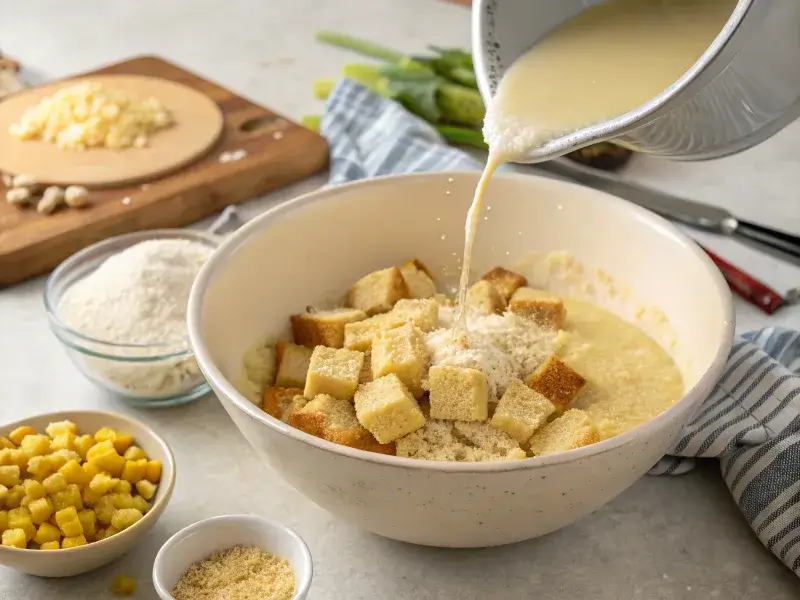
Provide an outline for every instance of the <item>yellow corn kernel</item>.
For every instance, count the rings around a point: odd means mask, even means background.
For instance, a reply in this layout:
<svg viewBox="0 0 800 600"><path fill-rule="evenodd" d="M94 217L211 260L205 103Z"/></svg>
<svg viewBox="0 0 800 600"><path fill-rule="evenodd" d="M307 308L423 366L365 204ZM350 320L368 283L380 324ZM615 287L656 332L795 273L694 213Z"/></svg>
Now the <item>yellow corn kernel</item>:
<svg viewBox="0 0 800 600"><path fill-rule="evenodd" d="M85 509L78 512L78 518L81 523L83 530L85 536L94 536L96 533L96 515L94 511L90 509Z"/></svg>
<svg viewBox="0 0 800 600"><path fill-rule="evenodd" d="M114 493L116 494L110 494L109 496L115 509L130 509L134 508L134 502L132 494Z"/></svg>
<svg viewBox="0 0 800 600"><path fill-rule="evenodd" d="M146 500L151 500L155 494L157 487L156 485L147 480L142 480L137 482L135 487L140 496Z"/></svg>
<svg viewBox="0 0 800 600"><path fill-rule="evenodd" d="M123 493L132 494L133 487L130 482L123 479L119 479L116 483L112 491L115 493Z"/></svg>
<svg viewBox="0 0 800 600"><path fill-rule="evenodd" d="M132 595L136 589L136 583L134 579L126 576L119 575L114 577L112 584L112 593L116 595Z"/></svg>
<svg viewBox="0 0 800 600"><path fill-rule="evenodd" d="M0 436L0 449L12 449L16 448L16 445L7 438L5 437Z"/></svg>
<svg viewBox="0 0 800 600"><path fill-rule="evenodd" d="M0 511L0 532L4 531L9 528L8 527L8 511L2 510L4 511Z"/></svg>
<svg viewBox="0 0 800 600"><path fill-rule="evenodd" d="M122 472L121 478L133 484L145 478L148 461L144 459L133 461L126 461L125 465Z"/></svg>
<svg viewBox="0 0 800 600"><path fill-rule="evenodd" d="M74 460L80 463L81 459L80 455L74 450L61 449L51 453L49 456L54 465L56 470L68 462Z"/></svg>
<svg viewBox="0 0 800 600"><path fill-rule="evenodd" d="M2 533L2 546L13 547L22 549L26 548L27 542L26 533L21 529L8 529Z"/></svg>
<svg viewBox="0 0 800 600"><path fill-rule="evenodd" d="M83 534L82 524L78 518L77 510L73 505L55 512L55 518L59 528L64 536L65 537L74 537Z"/></svg>
<svg viewBox="0 0 800 600"><path fill-rule="evenodd" d="M41 456L46 454L50 451L51 445L51 441L46 435L28 435L24 437L19 447L29 458L36 456Z"/></svg>
<svg viewBox="0 0 800 600"><path fill-rule="evenodd" d="M138 495L133 497L133 508L135 508L144 514L150 511L151 506L144 497Z"/></svg>
<svg viewBox="0 0 800 600"><path fill-rule="evenodd" d="M4 466L11 465L15 464L12 458L11 448L4 448L0 450L0 466Z"/></svg>
<svg viewBox="0 0 800 600"><path fill-rule="evenodd" d="M118 436L117 432L114 429L105 427L107 428L102 428L96 432L94 436L95 442L102 442L109 441L113 442Z"/></svg>
<svg viewBox="0 0 800 600"><path fill-rule="evenodd" d="M27 508L30 512L32 521L36 524L40 525L48 521L52 517L55 512L55 509L52 502L49 498L40 498L30 502Z"/></svg>
<svg viewBox="0 0 800 600"><path fill-rule="evenodd" d="M24 495L21 500L20 502L20 506L22 507L26 507L27 508L29 504L33 501L31 498L26 495Z"/></svg>
<svg viewBox="0 0 800 600"><path fill-rule="evenodd" d="M71 433L75 436L78 432L78 428L76 424L68 420L50 423L45 429L45 433L52 438L54 438L65 433Z"/></svg>
<svg viewBox="0 0 800 600"><path fill-rule="evenodd" d="M125 459L118 454L114 448L110 439L96 444L91 448L87 454L87 461L94 464L99 468L115 477L119 477L125 465Z"/></svg>
<svg viewBox="0 0 800 600"><path fill-rule="evenodd" d="M102 471L96 465L91 463L86 462L81 465L82 468L89 478L89 482L97 474Z"/></svg>
<svg viewBox="0 0 800 600"><path fill-rule="evenodd" d="M57 541L46 542L40 545L39 549L44 551L51 550L59 550L60 546L59 541L55 540Z"/></svg>
<svg viewBox="0 0 800 600"><path fill-rule="evenodd" d="M58 467L54 462L50 456L35 456L28 461L27 472L38 480L43 480L56 471L57 471Z"/></svg>
<svg viewBox="0 0 800 600"><path fill-rule="evenodd" d="M51 447L52 451L63 450L75 450L74 442L76 435L71 432L66 432L59 434L52 438Z"/></svg>
<svg viewBox="0 0 800 600"><path fill-rule="evenodd" d="M94 508L97 519L97 521L105 525L110 525L115 510L111 496L102 496L95 504Z"/></svg>
<svg viewBox="0 0 800 600"><path fill-rule="evenodd" d="M29 457L20 449L10 449L9 451L11 459L11 463L10 464L19 466L23 473L27 467L29 463Z"/></svg>
<svg viewBox="0 0 800 600"><path fill-rule="evenodd" d="M9 465L5 466L0 466L0 483L8 488L19 485L20 481L20 468L16 465Z"/></svg>
<svg viewBox="0 0 800 600"><path fill-rule="evenodd" d="M88 486L82 489L82 500L85 506L94 506L100 499L104 495L92 491Z"/></svg>
<svg viewBox="0 0 800 600"><path fill-rule="evenodd" d="M148 460L147 467L145 477L148 481L155 484L159 483L162 473L162 462L159 460Z"/></svg>
<svg viewBox="0 0 800 600"><path fill-rule="evenodd" d="M26 541L29 541L33 539L36 533L36 527L32 521L30 512L27 508L22 507L14 509L8 511L8 529L20 529L24 531L26 536Z"/></svg>
<svg viewBox="0 0 800 600"><path fill-rule="evenodd" d="M35 429L29 426L22 426L9 433L9 440L17 446L19 446L24 438L29 435L36 435L37 433Z"/></svg>
<svg viewBox="0 0 800 600"><path fill-rule="evenodd" d="M138 510L133 508L127 508L121 509L115 511L111 521L112 526L120 531L124 530L132 526L143 518L143 514Z"/></svg>
<svg viewBox="0 0 800 600"><path fill-rule="evenodd" d="M87 485L92 479L86 472L78 462L79 461L73 459L64 464L58 471L66 480L68 484Z"/></svg>
<svg viewBox="0 0 800 600"><path fill-rule="evenodd" d="M62 536L59 528L49 523L42 523L37 530L36 534L33 541L41 545L42 544L55 541L56 542L60 541Z"/></svg>
<svg viewBox="0 0 800 600"><path fill-rule="evenodd" d="M85 459L89 449L95 444L93 436L87 434L76 437L73 441L73 445L76 452L77 451L82 459Z"/></svg>
<svg viewBox="0 0 800 600"><path fill-rule="evenodd" d="M80 489L77 484L68 484L67 489L55 494L51 497L55 510L58 511L69 507L73 507L77 510L83 509L83 503Z"/></svg>
<svg viewBox="0 0 800 600"><path fill-rule="evenodd" d="M130 446L124 453L124 458L127 460L135 460L146 459L148 458L146 454L140 447L136 446Z"/></svg>
<svg viewBox="0 0 800 600"><path fill-rule="evenodd" d="M105 473L97 473L89 483L89 487L94 493L105 494L112 490L119 480L110 476Z"/></svg>
<svg viewBox="0 0 800 600"><path fill-rule="evenodd" d="M64 549L85 545L87 544L87 540L83 534L71 537L63 537L61 544L61 548Z"/></svg>
<svg viewBox="0 0 800 600"><path fill-rule="evenodd" d="M32 500L43 498L46 494L46 490L42 483L35 480L29 479L25 479L22 484L25 491L27 497L28 497Z"/></svg>
<svg viewBox="0 0 800 600"><path fill-rule="evenodd" d="M60 473L55 473L43 479L43 486L47 494L51 495L64 490L67 488L67 479Z"/></svg>
<svg viewBox="0 0 800 600"><path fill-rule="evenodd" d="M123 454L132 446L133 442L133 436L128 434L124 434L122 435L118 434L116 439L112 440L114 447L119 454Z"/></svg>
<svg viewBox="0 0 800 600"><path fill-rule="evenodd" d="M17 508L21 506L21 502L25 495L24 489L20 484L9 489L6 499L6 507L10 509Z"/></svg>

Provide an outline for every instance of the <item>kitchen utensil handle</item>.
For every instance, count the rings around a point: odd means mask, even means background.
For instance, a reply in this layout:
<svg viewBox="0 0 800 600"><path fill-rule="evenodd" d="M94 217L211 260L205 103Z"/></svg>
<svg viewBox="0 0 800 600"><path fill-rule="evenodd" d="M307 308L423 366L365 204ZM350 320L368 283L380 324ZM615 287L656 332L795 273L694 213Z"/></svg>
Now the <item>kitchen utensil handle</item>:
<svg viewBox="0 0 800 600"><path fill-rule="evenodd" d="M800 237L788 233L783 231L772 229L750 222L737 219L736 226L732 233L734 237L753 242L779 251L796 259L800 259Z"/></svg>
<svg viewBox="0 0 800 600"><path fill-rule="evenodd" d="M764 312L770 315L786 303L785 299L777 292L756 279L720 257L707 248L700 246L718 267L732 290L746 300Z"/></svg>

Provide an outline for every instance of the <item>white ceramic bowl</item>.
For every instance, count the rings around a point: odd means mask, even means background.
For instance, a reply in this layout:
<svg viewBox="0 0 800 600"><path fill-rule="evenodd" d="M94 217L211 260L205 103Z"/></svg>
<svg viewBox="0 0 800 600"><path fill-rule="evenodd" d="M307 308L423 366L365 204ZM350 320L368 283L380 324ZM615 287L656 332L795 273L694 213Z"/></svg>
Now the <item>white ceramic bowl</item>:
<svg viewBox="0 0 800 600"><path fill-rule="evenodd" d="M135 444L142 448L150 458L162 461L162 475L151 510L135 525L108 538L79 547L50 551L19 549L0 546L0 564L28 574L46 577L65 577L85 573L106 565L129 551L144 536L151 530L162 514L172 494L176 476L174 456L166 442L148 426L138 421L119 414L97 411L71 411L37 415L0 427L0 436L6 436L21 425L30 425L41 433L49 423L66 420L74 421L81 433L96 431L103 427L110 427L118 431L133 435Z"/></svg>
<svg viewBox="0 0 800 600"><path fill-rule="evenodd" d="M729 354L733 332L732 302L729 290L715 266L695 244L662 218L611 196L571 184L527 175L501 174L492 180L474 254L474 272L479 274L496 265L512 266L529 253L568 250L584 265L581 277L574 266L568 276L551 282L557 292L583 296L594 289L593 300L637 322L668 349L682 371L688 389L684 398L651 421L612 439L565 453L519 461L495 463L442 463L371 454L326 442L283 424L249 403L233 384L240 371L243 352L262 334L288 334L288 316L308 305L339 297L356 279L373 270L418 256L438 275L452 269L462 252L465 215L478 179L478 173L436 173L380 178L321 190L270 210L238 230L218 249L200 273L189 298L189 333L198 363L225 408L247 439L285 479L323 508L374 533L403 541L434 546L475 547L504 544L536 537L572 523L616 497L656 463L714 385Z"/></svg>
<svg viewBox="0 0 800 600"><path fill-rule="evenodd" d="M307 545L295 531L279 523L254 515L227 515L214 517L200 521L183 529L170 538L162 547L156 557L153 569L153 582L156 590L162 600L174 600L171 591L188 568L193 564L206 558L214 553L237 545L254 546L288 561L295 575L295 594L292 600L303 600L307 597L311 584L313 572L313 562Z"/></svg>

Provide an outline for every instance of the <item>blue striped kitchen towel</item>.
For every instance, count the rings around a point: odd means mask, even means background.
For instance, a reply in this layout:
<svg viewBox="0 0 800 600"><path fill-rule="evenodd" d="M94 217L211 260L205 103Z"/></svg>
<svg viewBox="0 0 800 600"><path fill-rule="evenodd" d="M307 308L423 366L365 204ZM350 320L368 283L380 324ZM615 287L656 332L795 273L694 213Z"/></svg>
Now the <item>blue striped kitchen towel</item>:
<svg viewBox="0 0 800 600"><path fill-rule="evenodd" d="M800 576L800 399L800 332L772 328L746 334L736 340L724 372L714 391L683 431L670 453L651 470L652 475L677 475L691 471L697 458L719 458L724 479L740 509L761 541L793 571ZM434 128L407 112L397 103L379 96L346 79L339 84L327 100L321 124L322 133L329 141L331 157L331 183L335 184L362 178L404 172L480 169L480 163L461 151L447 146Z"/></svg>

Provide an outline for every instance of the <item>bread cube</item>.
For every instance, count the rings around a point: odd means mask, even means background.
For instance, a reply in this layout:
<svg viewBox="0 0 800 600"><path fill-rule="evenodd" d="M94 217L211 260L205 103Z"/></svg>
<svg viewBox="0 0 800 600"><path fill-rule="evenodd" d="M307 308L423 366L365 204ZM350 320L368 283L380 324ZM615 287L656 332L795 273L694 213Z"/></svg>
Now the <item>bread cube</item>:
<svg viewBox="0 0 800 600"><path fill-rule="evenodd" d="M1 436L0 437L0 449L14 449L16 448L15 444L8 439L8 438Z"/></svg>
<svg viewBox="0 0 800 600"><path fill-rule="evenodd" d="M439 327L439 305L435 300L429 299L401 299L395 305L388 315L392 327L400 326L407 323L411 323L424 332L430 332Z"/></svg>
<svg viewBox="0 0 800 600"><path fill-rule="evenodd" d="M96 443L100 443L102 442L109 441L113 442L117 437L117 433L113 428L105 427L100 429L95 433L94 438Z"/></svg>
<svg viewBox="0 0 800 600"><path fill-rule="evenodd" d="M504 431L513 437L520 443L524 443L528 441L535 431L547 423L547 418L555 412L555 406L546 397L530 388L519 379L511 378L505 392L498 403L491 420L491 426Z"/></svg>
<svg viewBox="0 0 800 600"><path fill-rule="evenodd" d="M290 316L294 342L312 349L320 345L335 348L342 348L344 343L345 324L361 321L367 319L367 314L361 310L355 309L335 309L331 310L299 314Z"/></svg>
<svg viewBox="0 0 800 600"><path fill-rule="evenodd" d="M334 349L321 346L317 346L312 353L304 390L304 397L311 398L324 393L343 400L351 400L358 386L359 376L363 364L364 353L345 349Z"/></svg>
<svg viewBox="0 0 800 600"><path fill-rule="evenodd" d="M6 502L8 496L9 490L5 485L0 485L0 507L4 506Z"/></svg>
<svg viewBox="0 0 800 600"><path fill-rule="evenodd" d="M50 451L51 441L46 435L26 435L20 444L19 449L23 451L29 458L36 456L41 456L46 454Z"/></svg>
<svg viewBox="0 0 800 600"><path fill-rule="evenodd" d="M88 452L90 448L94 445L94 441L93 436L87 434L76 437L73 441L74 450L77 451L81 458L81 459L85 459Z"/></svg>
<svg viewBox="0 0 800 600"><path fill-rule="evenodd" d="M133 496L133 508L134 508L145 514L150 510L151 506L145 498L140 495L136 495L138 496ZM146 480L141 480L143 481L138 483L141 483L150 484Z"/></svg>
<svg viewBox="0 0 800 600"><path fill-rule="evenodd" d="M113 440L113 444L116 451L121 455L133 444L133 436L129 434L118 434L115 440Z"/></svg>
<svg viewBox="0 0 800 600"><path fill-rule="evenodd" d="M390 311L396 302L401 299L407 297L408 292L401 271L396 266L373 272L361 278L348 292L346 298L346 306L361 310L370 316Z"/></svg>
<svg viewBox="0 0 800 600"><path fill-rule="evenodd" d="M55 520L64 537L73 537L83 534L83 529L80 521L78 518L78 512L76 506L69 506L59 510L55 514Z"/></svg>
<svg viewBox="0 0 800 600"><path fill-rule="evenodd" d="M52 495L58 492L65 490L67 487L68 483L63 474L55 473L43 479L43 485L45 490L48 495Z"/></svg>
<svg viewBox="0 0 800 600"><path fill-rule="evenodd" d="M431 298L436 292L436 287L431 273L425 265L420 261L416 259L406 262L399 268L407 289L409 298Z"/></svg>
<svg viewBox="0 0 800 600"><path fill-rule="evenodd" d="M115 511L112 499L109 495L101 497L95 504L94 509L98 522L99 522L105 525L110 525L112 517Z"/></svg>
<svg viewBox="0 0 800 600"><path fill-rule="evenodd" d="M144 459L133 461L126 461L120 478L132 484L133 484L145 478L145 475L148 461Z"/></svg>
<svg viewBox="0 0 800 600"><path fill-rule="evenodd" d="M11 442L17 446L20 446L24 438L29 435L36 435L37 433L35 429L29 426L21 426L14 430L9 434L9 438Z"/></svg>
<svg viewBox="0 0 800 600"><path fill-rule="evenodd" d="M26 542L32 540L36 533L36 527L33 522L30 511L26 508L20 506L19 508L8 510L8 529L20 529L24 531L26 538Z"/></svg>
<svg viewBox="0 0 800 600"><path fill-rule="evenodd" d="M82 527L84 535L93 537L96 532L96 524L97 522L95 512L90 509L85 509L78 512L77 515Z"/></svg>
<svg viewBox="0 0 800 600"><path fill-rule="evenodd" d="M425 337L421 330L410 324L401 327L385 331L380 336L373 344L371 359L373 380L389 374L395 374L410 392L417 398L421 397L424 391L422 387L422 380L425 376L429 361L429 352L425 343Z"/></svg>
<svg viewBox="0 0 800 600"><path fill-rule="evenodd" d="M0 484L10 488L20 484L20 467L16 465L6 465L4 466L0 466Z"/></svg>
<svg viewBox="0 0 800 600"><path fill-rule="evenodd" d="M59 528L49 523L45 522L40 525L39 526L33 540L40 545L53 542L59 542L62 536Z"/></svg>
<svg viewBox="0 0 800 600"><path fill-rule="evenodd" d="M124 452L123 457L126 460L138 460L143 458L146 459L148 458L146 454L140 447L136 446L131 446Z"/></svg>
<svg viewBox="0 0 800 600"><path fill-rule="evenodd" d="M126 480L120 479L116 481L116 482L112 490L115 493L124 493L131 494L133 490L133 484Z"/></svg>
<svg viewBox="0 0 800 600"><path fill-rule="evenodd" d="M152 483L145 479L136 482L135 487L139 495L146 500L151 500L155 494L157 488L156 484Z"/></svg>
<svg viewBox="0 0 800 600"><path fill-rule="evenodd" d="M145 477L149 482L157 484L160 481L162 473L162 462L159 460L148 460Z"/></svg>
<svg viewBox="0 0 800 600"><path fill-rule="evenodd" d="M83 509L83 502L80 487L76 484L68 484L67 489L56 493L51 498L55 510L58 511L71 506L79 510Z"/></svg>
<svg viewBox="0 0 800 600"><path fill-rule="evenodd" d="M559 413L564 412L571 402L586 383L585 379L555 355L551 354L545 362L526 380L526 384L532 389L544 396L552 402Z"/></svg>
<svg viewBox="0 0 800 600"><path fill-rule="evenodd" d="M42 481L57 470L58 466L57 459L53 460L52 456L35 456L29 460L26 471L38 480ZM0 483L2 483L2 479L0 477ZM4 468L0 466L0 470Z"/></svg>
<svg viewBox="0 0 800 600"><path fill-rule="evenodd" d="M506 301L510 300L517 289L527 285L527 279L523 276L519 274L501 267L496 267L483 275L482 279L490 282Z"/></svg>
<svg viewBox="0 0 800 600"><path fill-rule="evenodd" d="M6 497L6 508L10 509L17 508L21 506L21 502L25 495L24 488L20 485L16 485L8 490L8 493Z"/></svg>
<svg viewBox="0 0 800 600"><path fill-rule="evenodd" d="M600 441L600 437L597 429L587 414L583 410L569 409L562 415L535 432L529 441L529 447L534 456L542 456L574 449Z"/></svg>
<svg viewBox="0 0 800 600"><path fill-rule="evenodd" d="M376 378L371 382L360 386L355 395L355 406L357 419L380 443L387 444L424 426L426 420L415 398L395 373L391 373Z"/></svg>
<svg viewBox="0 0 800 600"><path fill-rule="evenodd" d="M39 550L47 551L50 550L58 550L60 549L60 545L59 541L50 541L52 542L47 542L40 545Z"/></svg>
<svg viewBox="0 0 800 600"><path fill-rule="evenodd" d="M367 350L364 354L364 360L361 371L359 375L359 384L367 383L373 380L372 369L371 350Z"/></svg>
<svg viewBox="0 0 800 600"><path fill-rule="evenodd" d="M4 531L4 530L8 529L8 511L4 510L0 510L0 532Z"/></svg>
<svg viewBox="0 0 800 600"><path fill-rule="evenodd" d="M268 414L284 422L288 422L289 415L295 410L302 408L306 401L303 395L303 388L268 387L264 392L262 405L261 408Z"/></svg>
<svg viewBox="0 0 800 600"><path fill-rule="evenodd" d="M32 520L35 524L40 525L50 520L55 512L54 506L49 498L41 498L31 501L28 505Z"/></svg>
<svg viewBox="0 0 800 600"><path fill-rule="evenodd" d="M53 437L51 444L51 450L55 451L60 450L75 450L74 442L76 435L70 432L66 432Z"/></svg>
<svg viewBox="0 0 800 600"><path fill-rule="evenodd" d="M63 537L61 544L61 548L64 549L72 548L88 544L84 534L81 534L73 537Z"/></svg>
<svg viewBox="0 0 800 600"><path fill-rule="evenodd" d="M276 350L278 357L278 368L275 383L276 387L286 387L303 388L305 385L310 361L313 350L312 349L289 342L279 342L276 346Z"/></svg>
<svg viewBox="0 0 800 600"><path fill-rule="evenodd" d="M118 454L110 439L106 439L92 447L87 454L86 460L96 466L102 471L106 471L114 477L119 477L121 474L126 462L124 458Z"/></svg>
<svg viewBox="0 0 800 600"><path fill-rule="evenodd" d="M134 508L135 504L133 500L133 496L129 493L114 493L109 495L110 498L115 509L119 510L124 509Z"/></svg>
<svg viewBox="0 0 800 600"><path fill-rule="evenodd" d="M54 438L65 433L71 433L74 437L78 432L78 428L76 424L68 420L56 422L51 422L45 429L46 434L52 438Z"/></svg>
<svg viewBox="0 0 800 600"><path fill-rule="evenodd" d="M59 474L63 475L68 484L86 485L90 482L92 478L77 461L73 459L64 464L58 471Z"/></svg>
<svg viewBox="0 0 800 600"><path fill-rule="evenodd" d="M143 514L138 509L132 508L127 508L121 509L115 511L111 521L111 525L118 530L122 531L132 526L143 518Z"/></svg>
<svg viewBox="0 0 800 600"><path fill-rule="evenodd" d="M432 419L437 419L467 421L479 421L486 420L488 416L488 386L485 374L476 369L443 365L431 366L429 373L430 399L430 415Z"/></svg>
<svg viewBox="0 0 800 600"><path fill-rule="evenodd" d="M21 529L8 529L2 532L2 545L8 547L13 547L23 549L27 547L27 539L25 531Z"/></svg>
<svg viewBox="0 0 800 600"><path fill-rule="evenodd" d="M277 369L277 359L275 347L270 338L265 336L256 341L245 353L243 359L243 368L245 375L249 381L253 382L260 390L274 383Z"/></svg>
<svg viewBox="0 0 800 600"><path fill-rule="evenodd" d="M566 310L561 299L550 295L543 291L525 287L520 287L514 294L509 303L509 310L515 314L532 321L540 328L554 330L558 330L563 328L566 315Z"/></svg>
<svg viewBox="0 0 800 600"><path fill-rule="evenodd" d="M31 500L35 500L44 497L47 493L43 484L33 479L27 479L22 483L26 496Z"/></svg>
<svg viewBox="0 0 800 600"><path fill-rule="evenodd" d="M506 309L507 303L505 299L500 293L489 281L483 280L479 280L468 289L466 297L466 305L472 309L485 314L490 314L494 313L499 314L503 313Z"/></svg>
<svg viewBox="0 0 800 600"><path fill-rule="evenodd" d="M18 465L22 472L25 472L29 464L30 460L28 456L20 449L9 449L8 451L10 459L10 465ZM41 459L47 458L45 457L35 457Z"/></svg>
<svg viewBox="0 0 800 600"><path fill-rule="evenodd" d="M80 462L80 456L77 452L72 450L63 449L53 452L44 458L48 459L53 469L57 471L59 469L69 462L72 461ZM30 460L33 460L38 457L35 457Z"/></svg>
<svg viewBox="0 0 800 600"><path fill-rule="evenodd" d="M357 419L353 402L339 399L325 394L317 396L301 409L293 413L290 417L289 424L307 433L332 442L358 449L387 454L394 454L394 445L382 445L361 425Z"/></svg>
<svg viewBox="0 0 800 600"><path fill-rule="evenodd" d="M374 316L362 321L346 324L344 330L344 336L343 347L347 349L358 351L365 352L370 350L375 339L380 336L384 330L399 326L404 323L389 313Z"/></svg>

